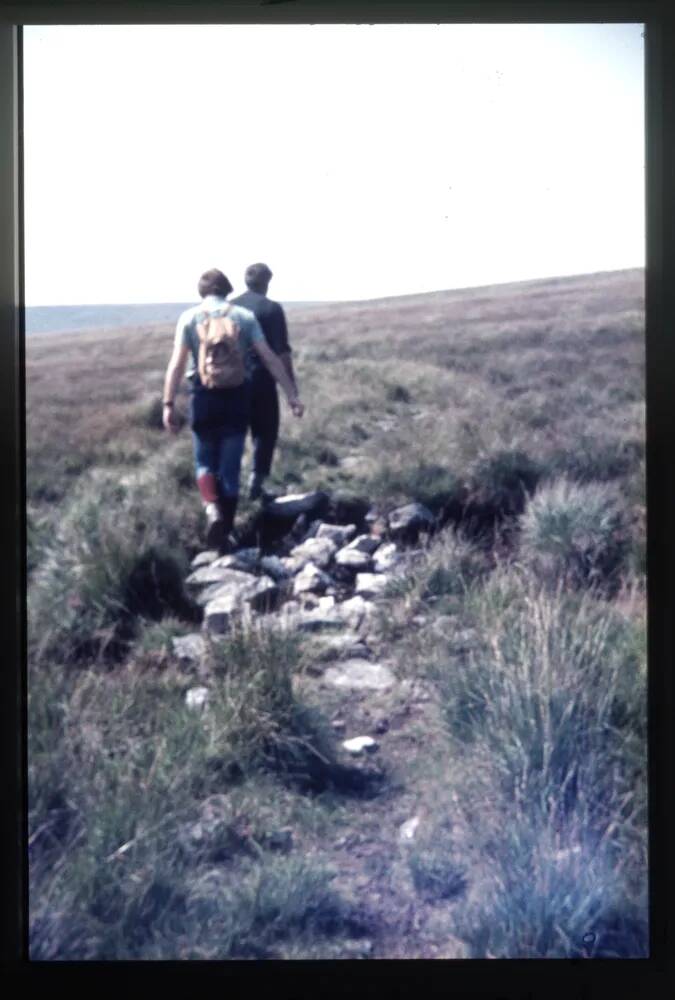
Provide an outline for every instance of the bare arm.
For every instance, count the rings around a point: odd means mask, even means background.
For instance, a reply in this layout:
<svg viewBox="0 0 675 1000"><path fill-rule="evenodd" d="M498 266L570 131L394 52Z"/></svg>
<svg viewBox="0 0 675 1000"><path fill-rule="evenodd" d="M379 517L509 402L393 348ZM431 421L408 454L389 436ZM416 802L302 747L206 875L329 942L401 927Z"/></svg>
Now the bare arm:
<svg viewBox="0 0 675 1000"><path fill-rule="evenodd" d="M279 358L264 340L256 340L253 344L256 351L270 373L281 386L287 398L294 415L302 416L304 408L298 397L296 388L293 380Z"/></svg>
<svg viewBox="0 0 675 1000"><path fill-rule="evenodd" d="M294 371L290 352L284 352L278 356L295 388L296 394L298 394L297 383Z"/></svg>
<svg viewBox="0 0 675 1000"><path fill-rule="evenodd" d="M181 344L176 344L170 359L165 376L163 398L163 424L166 429L176 433L178 427L175 417L174 402L178 387L183 377L189 355L189 349Z"/></svg>

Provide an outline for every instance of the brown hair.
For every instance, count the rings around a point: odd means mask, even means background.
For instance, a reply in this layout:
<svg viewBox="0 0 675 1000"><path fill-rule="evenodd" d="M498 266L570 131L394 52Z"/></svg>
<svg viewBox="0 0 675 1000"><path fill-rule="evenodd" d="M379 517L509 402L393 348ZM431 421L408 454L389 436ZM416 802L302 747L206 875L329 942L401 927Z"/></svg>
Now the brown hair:
<svg viewBox="0 0 675 1000"><path fill-rule="evenodd" d="M263 286L272 278L272 273L269 267L263 263L251 264L246 270L245 275L245 282L248 288L254 291Z"/></svg>
<svg viewBox="0 0 675 1000"><path fill-rule="evenodd" d="M233 291L233 287L225 275L219 269L212 269L203 273L198 282L198 290L200 297L204 298L208 295L215 295L225 297Z"/></svg>

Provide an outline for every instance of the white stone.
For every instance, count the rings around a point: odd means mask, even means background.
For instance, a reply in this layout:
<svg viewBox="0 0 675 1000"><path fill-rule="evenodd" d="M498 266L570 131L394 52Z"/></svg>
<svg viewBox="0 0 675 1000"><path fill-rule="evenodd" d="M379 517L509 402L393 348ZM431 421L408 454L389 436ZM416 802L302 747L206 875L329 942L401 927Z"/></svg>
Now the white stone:
<svg viewBox="0 0 675 1000"><path fill-rule="evenodd" d="M381 546L373 556L373 567L376 572L383 572L392 568L401 561L401 555L395 543L388 543Z"/></svg>
<svg viewBox="0 0 675 1000"><path fill-rule="evenodd" d="M191 568L196 569L200 567L214 562L218 558L219 554L217 550L206 550L197 554L191 562Z"/></svg>
<svg viewBox="0 0 675 1000"><path fill-rule="evenodd" d="M372 738L368 736L360 736L343 741L342 745L344 749L354 756L362 755L366 751L372 753L378 749L378 743Z"/></svg>
<svg viewBox="0 0 675 1000"><path fill-rule="evenodd" d="M381 595L384 591L390 579L383 574L361 573L356 575L355 594L364 597L373 597Z"/></svg>
<svg viewBox="0 0 675 1000"><path fill-rule="evenodd" d="M335 597L331 595L327 595L319 598L317 603L319 608L323 611L329 610L335 607Z"/></svg>
<svg viewBox="0 0 675 1000"><path fill-rule="evenodd" d="M311 592L320 593L324 591L331 581L329 577L319 568L310 562L304 566L302 570L295 578L293 586L293 592L295 596L305 592Z"/></svg>
<svg viewBox="0 0 675 1000"><path fill-rule="evenodd" d="M375 607L371 602L367 601L359 594L347 600L342 602L338 606L340 612L348 624L354 628L357 628L374 613Z"/></svg>
<svg viewBox="0 0 675 1000"><path fill-rule="evenodd" d="M302 513L311 513L318 510L328 499L326 494L319 491L302 494L291 494L276 498L265 506L265 513L274 516L279 516L290 519L298 516Z"/></svg>
<svg viewBox="0 0 675 1000"><path fill-rule="evenodd" d="M194 661L199 661L205 653L205 642L203 636L198 633L195 633L184 636L172 638L172 645L174 654L181 660Z"/></svg>
<svg viewBox="0 0 675 1000"><path fill-rule="evenodd" d="M211 564L199 568L187 577L186 583L189 587L198 588L213 584L249 584L251 578L250 573L226 566L219 566Z"/></svg>
<svg viewBox="0 0 675 1000"><path fill-rule="evenodd" d="M356 533L357 528L355 524L345 525L334 525L326 523L320 523L315 536L319 538L326 537L333 541L338 546L344 545L352 539Z"/></svg>
<svg viewBox="0 0 675 1000"><path fill-rule="evenodd" d="M335 563L340 566L348 567L356 571L364 571L369 569L371 565L371 558L366 552L346 547L338 551L335 556Z"/></svg>
<svg viewBox="0 0 675 1000"><path fill-rule="evenodd" d="M247 574L241 574L247 583L234 586L227 584L214 594L205 606L203 627L208 631L222 633L228 629L233 616L243 613L247 607L264 612L272 606L278 596L278 588L270 578L265 576L253 577Z"/></svg>
<svg viewBox="0 0 675 1000"><path fill-rule="evenodd" d="M326 568L332 560L337 548L336 544L332 539L325 537L308 539L296 546L291 551L290 556L300 568L311 562L320 569Z"/></svg>
<svg viewBox="0 0 675 1000"><path fill-rule="evenodd" d="M186 705L192 709L201 709L205 707L208 701L210 692L208 688L204 687L196 687L190 689L186 692L185 699Z"/></svg>
<svg viewBox="0 0 675 1000"><path fill-rule="evenodd" d="M420 817L416 815L403 823L399 828L399 840L403 842L411 842L414 838L420 822Z"/></svg>
<svg viewBox="0 0 675 1000"><path fill-rule="evenodd" d="M384 690L394 685L397 681L390 669L383 664L355 658L341 663L327 669L324 675L324 681L332 686L354 690Z"/></svg>

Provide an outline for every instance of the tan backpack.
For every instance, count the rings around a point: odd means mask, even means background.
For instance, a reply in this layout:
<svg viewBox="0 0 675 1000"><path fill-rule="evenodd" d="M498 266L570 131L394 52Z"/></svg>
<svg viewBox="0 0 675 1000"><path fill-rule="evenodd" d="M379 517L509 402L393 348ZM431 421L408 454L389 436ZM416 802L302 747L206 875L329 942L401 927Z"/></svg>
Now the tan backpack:
<svg viewBox="0 0 675 1000"><path fill-rule="evenodd" d="M243 351L240 341L239 325L220 310L218 315L206 313L202 321L197 323L197 330L200 342L198 358L198 369L201 382L207 388L231 388L241 385L246 377Z"/></svg>

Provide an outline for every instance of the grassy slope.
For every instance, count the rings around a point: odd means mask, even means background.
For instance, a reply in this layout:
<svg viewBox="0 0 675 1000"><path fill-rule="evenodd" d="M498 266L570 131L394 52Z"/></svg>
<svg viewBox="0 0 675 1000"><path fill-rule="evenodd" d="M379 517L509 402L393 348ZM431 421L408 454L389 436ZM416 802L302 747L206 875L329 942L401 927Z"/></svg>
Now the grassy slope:
<svg viewBox="0 0 675 1000"><path fill-rule="evenodd" d="M524 482L546 499L547 480L562 476L621 508L621 546L613 526L600 540L614 558L611 587L589 589L562 572L569 563L535 533L545 517L528 509L529 533L511 529L488 541L446 533L392 596L372 640L403 678L420 677L433 684L434 698L420 702L400 691L375 708L391 727L382 752L388 766L379 796L369 800L319 784L310 794L288 778L308 768L308 744L334 755L326 717L347 710L354 725L371 725L367 699L332 705L327 690L288 681L312 663L312 647L268 636L246 635L239 646L214 650L209 680L218 692L213 723L205 726L182 707L188 677L166 652L169 635L191 630L169 592L163 618L128 585L145 552L182 572L200 542L188 434L171 441L159 428L161 382L171 343L171 327L31 338L27 344L29 564L31 572L30 773L34 953L38 956L88 957L349 956L366 934L376 956L638 954L644 947L644 613L643 274L636 271L293 311L289 329L307 415L300 423L285 414L274 478L277 484L349 490L388 506L415 497L440 508L520 514ZM178 833L212 793L226 793L226 814L214 836L230 838L226 856L177 849ZM425 817L413 850L396 846L396 824L416 812ZM111 667L94 656L123 620L121 661ZM593 506L591 492L556 499L568 522ZM292 826L294 847L287 855L264 846L270 828ZM589 924L596 930L593 946L579 944ZM78 666L72 661L73 635L80 640Z"/></svg>

